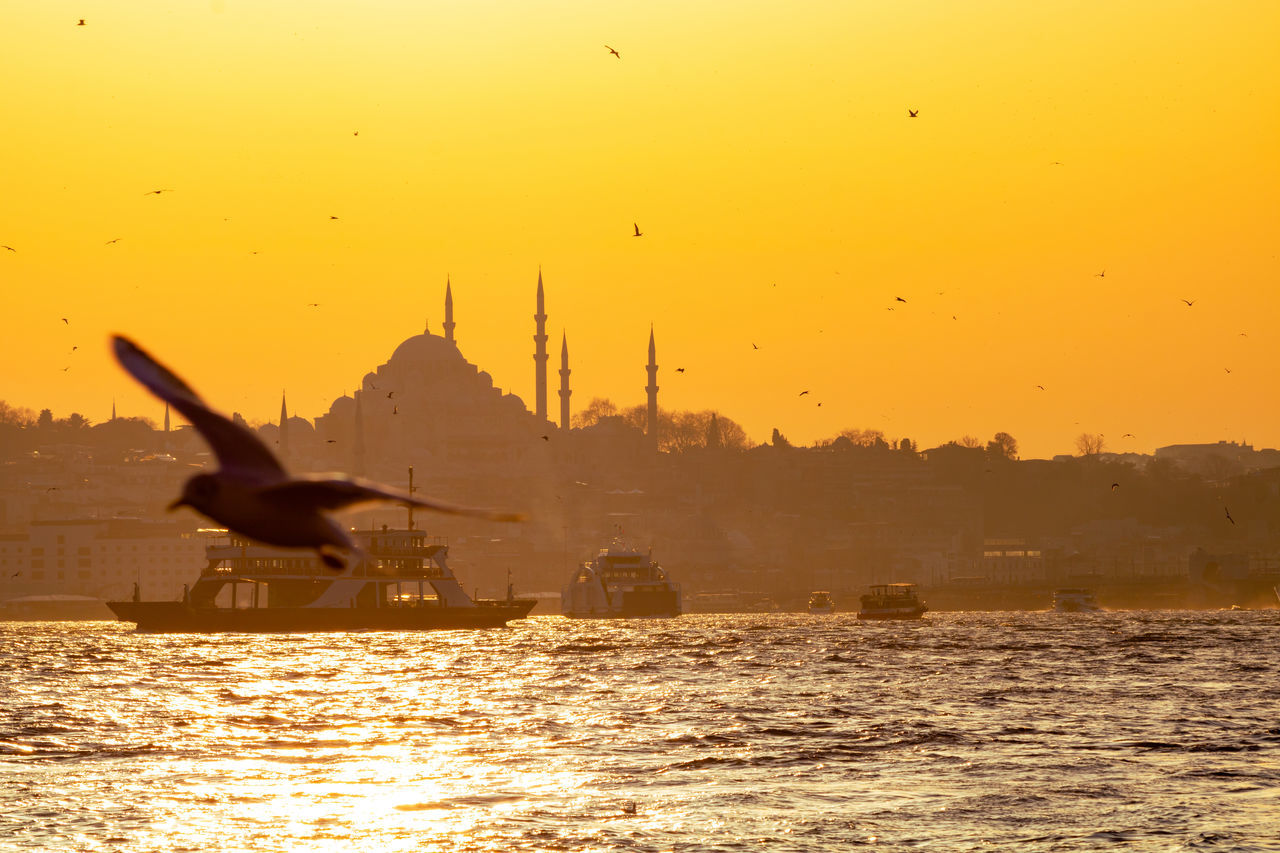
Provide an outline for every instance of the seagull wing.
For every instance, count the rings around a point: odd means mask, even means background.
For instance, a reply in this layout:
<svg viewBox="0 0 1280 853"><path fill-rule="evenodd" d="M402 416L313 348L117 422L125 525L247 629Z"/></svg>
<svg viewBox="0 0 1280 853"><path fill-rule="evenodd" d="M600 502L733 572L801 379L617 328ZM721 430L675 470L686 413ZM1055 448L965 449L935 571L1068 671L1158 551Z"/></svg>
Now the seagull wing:
<svg viewBox="0 0 1280 853"><path fill-rule="evenodd" d="M223 470L239 478L261 484L265 484L287 479L287 473L271 451L254 433L209 408L192 388L143 349L125 337L117 335L113 337L113 348L118 361L129 373L155 395L171 405L197 429L211 447Z"/></svg>
<svg viewBox="0 0 1280 853"><path fill-rule="evenodd" d="M495 521L523 521L524 514L465 507L431 499L425 499L410 495L408 492L357 478L324 475L313 478L300 478L266 486L258 490L259 495L271 501L287 503L298 509L325 510L337 510L357 504L375 501L389 501L449 514L470 516Z"/></svg>

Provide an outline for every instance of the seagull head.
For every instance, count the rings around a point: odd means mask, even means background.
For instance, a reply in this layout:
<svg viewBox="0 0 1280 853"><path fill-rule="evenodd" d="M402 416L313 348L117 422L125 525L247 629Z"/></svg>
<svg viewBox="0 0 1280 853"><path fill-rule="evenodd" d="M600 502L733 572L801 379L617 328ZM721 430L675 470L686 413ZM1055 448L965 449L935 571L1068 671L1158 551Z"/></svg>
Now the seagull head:
<svg viewBox="0 0 1280 853"><path fill-rule="evenodd" d="M217 478L210 474L201 473L192 477L185 483L182 495L168 506L168 510L172 511L184 506L187 506L208 515L207 509L215 501L220 489Z"/></svg>

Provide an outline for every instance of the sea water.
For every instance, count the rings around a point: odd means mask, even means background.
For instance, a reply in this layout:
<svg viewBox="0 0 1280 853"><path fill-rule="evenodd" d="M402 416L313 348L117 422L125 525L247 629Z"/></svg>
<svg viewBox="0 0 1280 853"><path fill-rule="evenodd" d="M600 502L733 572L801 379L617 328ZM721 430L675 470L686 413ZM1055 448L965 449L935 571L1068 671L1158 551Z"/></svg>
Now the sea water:
<svg viewBox="0 0 1280 853"><path fill-rule="evenodd" d="M920 622L864 623L847 614L689 615L670 620L578 621L536 616L497 630L391 633L244 635L144 635L118 623L0 623L0 849L297 851L302 850L576 851L1077 850L1280 850L1280 611L1220 612L932 613Z"/></svg>

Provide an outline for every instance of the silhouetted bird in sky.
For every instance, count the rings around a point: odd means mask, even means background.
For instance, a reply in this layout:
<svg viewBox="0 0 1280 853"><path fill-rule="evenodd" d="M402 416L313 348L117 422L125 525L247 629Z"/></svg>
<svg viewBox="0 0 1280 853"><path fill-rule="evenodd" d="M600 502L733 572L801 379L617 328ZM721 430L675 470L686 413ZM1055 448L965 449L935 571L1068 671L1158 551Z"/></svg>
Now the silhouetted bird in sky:
<svg viewBox="0 0 1280 853"><path fill-rule="evenodd" d="M1111 489L1113 492L1119 489L1120 486L1119 483L1112 483L1111 485Z"/></svg>
<svg viewBox="0 0 1280 853"><path fill-rule="evenodd" d="M675 372L679 373L683 373L685 372L685 368L681 367L677 368L676 368Z"/></svg>
<svg viewBox="0 0 1280 853"><path fill-rule="evenodd" d="M337 216L332 215L328 217L331 220L337 220L340 218Z"/></svg>
<svg viewBox="0 0 1280 853"><path fill-rule="evenodd" d="M912 118L918 117L919 110L917 109L914 110L909 108L908 111L908 116Z"/></svg>
<svg viewBox="0 0 1280 853"><path fill-rule="evenodd" d="M1184 298L1180 300L1182 301L1189 307L1193 306L1195 301L1196 300L1188 300Z"/></svg>
<svg viewBox="0 0 1280 853"><path fill-rule="evenodd" d="M1104 270L1094 275L1096 276L1094 277L1098 277L1100 278L1105 277L1105 270Z"/></svg>
<svg viewBox="0 0 1280 853"><path fill-rule="evenodd" d="M1231 370L1228 368L1224 368L1225 372L1229 374L1231 373Z"/></svg>
<svg viewBox="0 0 1280 853"><path fill-rule="evenodd" d="M16 254L16 250L14 247L7 245L3 245L3 248L11 252L15 252Z"/></svg>
<svg viewBox="0 0 1280 853"><path fill-rule="evenodd" d="M805 390L801 392L800 392L798 396L802 396L806 395L810 393L809 390Z"/></svg>
<svg viewBox="0 0 1280 853"><path fill-rule="evenodd" d="M391 399L396 391L392 390L387 392L386 397L386 398Z"/></svg>
<svg viewBox="0 0 1280 853"><path fill-rule="evenodd" d="M908 301L901 297L895 297L895 300L899 302L905 303Z"/></svg>
<svg viewBox="0 0 1280 853"><path fill-rule="evenodd" d="M357 136L358 138L359 131L355 131L353 134L353 136Z"/></svg>
<svg viewBox="0 0 1280 853"><path fill-rule="evenodd" d="M62 322L69 325L69 321L68 319L64 317L65 318L61 318Z"/></svg>
<svg viewBox="0 0 1280 853"><path fill-rule="evenodd" d="M329 439L325 441L329 444L335 443L338 441L333 439Z"/></svg>
<svg viewBox="0 0 1280 853"><path fill-rule="evenodd" d="M73 346L72 348L72 352L78 350L78 346Z"/></svg>
<svg viewBox="0 0 1280 853"><path fill-rule="evenodd" d="M78 26L84 26L87 24L86 23L85 19L78 19L77 27Z"/></svg>
<svg viewBox="0 0 1280 853"><path fill-rule="evenodd" d="M1235 525L1235 522L1230 513L1228 508L1224 506L1224 510L1226 515L1226 517L1231 524Z"/></svg>
<svg viewBox="0 0 1280 853"><path fill-rule="evenodd" d="M607 45L605 45L606 48L611 54L620 59L620 55L617 50Z"/></svg>
<svg viewBox="0 0 1280 853"><path fill-rule="evenodd" d="M1042 391L1046 390L1044 389L1046 388L1042 385L1037 385L1036 388Z"/></svg>
<svg viewBox="0 0 1280 853"><path fill-rule="evenodd" d="M759 349L758 345L757 345L753 342L752 344L753 350L757 350Z"/></svg>
<svg viewBox="0 0 1280 853"><path fill-rule="evenodd" d="M638 227L638 224L633 222L634 233L632 236L638 237L643 236L642 233Z"/></svg>
<svg viewBox="0 0 1280 853"><path fill-rule="evenodd" d="M194 426L210 446L220 466L215 472L196 474L185 483L182 494L169 508L188 506L224 526L260 542L286 547L315 549L328 567L339 570L346 566L346 555L357 547L344 528L324 513L364 502L383 500L448 513L473 516L499 521L521 520L520 515L461 507L417 497L391 487L339 475L294 478L289 475L271 451L255 433L209 408L190 386L126 337L113 336L113 349L119 363L147 389L174 408Z"/></svg>
<svg viewBox="0 0 1280 853"><path fill-rule="evenodd" d="M157 189L144 193L144 195L158 195L163 193L173 191L168 189Z"/></svg>
<svg viewBox="0 0 1280 853"><path fill-rule="evenodd" d="M1122 434L1122 438L1135 438L1137 437L1133 434L1131 433L1127 433L1123 435Z"/></svg>
<svg viewBox="0 0 1280 853"><path fill-rule="evenodd" d="M113 239L106 241L104 245L110 245L119 242L120 238L113 238Z"/></svg>
<svg viewBox="0 0 1280 853"><path fill-rule="evenodd" d="M541 436L541 439L549 442L549 436L545 434Z"/></svg>

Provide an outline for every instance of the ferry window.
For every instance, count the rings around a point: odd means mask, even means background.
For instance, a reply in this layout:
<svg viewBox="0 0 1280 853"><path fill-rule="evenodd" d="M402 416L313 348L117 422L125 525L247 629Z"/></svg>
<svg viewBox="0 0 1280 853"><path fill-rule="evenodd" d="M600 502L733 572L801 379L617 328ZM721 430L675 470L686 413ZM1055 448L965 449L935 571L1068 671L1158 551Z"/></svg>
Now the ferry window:
<svg viewBox="0 0 1280 853"><path fill-rule="evenodd" d="M32 556L43 555L44 551L45 550L41 547L37 548L32 548L31 551Z"/></svg>

